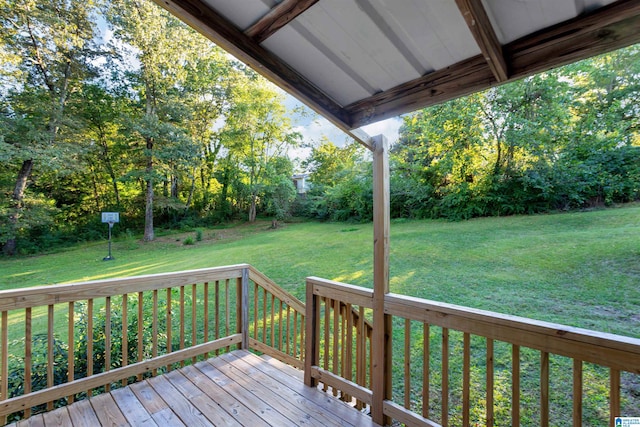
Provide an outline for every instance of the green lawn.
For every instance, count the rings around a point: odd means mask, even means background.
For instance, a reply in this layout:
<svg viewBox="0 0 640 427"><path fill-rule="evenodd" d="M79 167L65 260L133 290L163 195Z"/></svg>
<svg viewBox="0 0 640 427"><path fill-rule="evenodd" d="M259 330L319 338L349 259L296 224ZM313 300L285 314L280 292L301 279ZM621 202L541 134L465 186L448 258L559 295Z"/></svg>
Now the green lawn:
<svg viewBox="0 0 640 427"><path fill-rule="evenodd" d="M620 208L563 214L478 219L464 222L426 221L395 221L391 228L391 288L393 292L631 336L640 337L640 204ZM73 282L242 263L250 263L297 296L304 298L304 277L313 275L369 287L372 281L372 224L316 223L289 224L277 230L269 230L267 221L256 224L204 231L203 240L193 245L183 245L181 240L196 233L164 236L149 245L132 238L116 241L113 246L114 261L101 261L107 253L107 242L93 243L52 255L0 260L0 288L5 289L66 282Z"/></svg>

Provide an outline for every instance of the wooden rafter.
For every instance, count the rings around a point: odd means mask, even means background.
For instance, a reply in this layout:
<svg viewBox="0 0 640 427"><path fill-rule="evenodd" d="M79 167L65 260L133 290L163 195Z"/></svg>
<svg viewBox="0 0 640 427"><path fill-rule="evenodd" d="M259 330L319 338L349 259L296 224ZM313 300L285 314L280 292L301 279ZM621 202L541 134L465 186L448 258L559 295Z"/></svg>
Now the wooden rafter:
<svg viewBox="0 0 640 427"><path fill-rule="evenodd" d="M640 0L623 0L598 9L594 12L556 25L503 46L505 60L510 71L507 82L592 56L604 53L640 42ZM345 107L352 127L358 127L472 93L490 87L499 83L483 56L483 54L434 72L354 103Z"/></svg>
<svg viewBox="0 0 640 427"><path fill-rule="evenodd" d="M480 0L456 0L457 5L488 64L498 82L505 82L508 78L508 68L503 53L502 47L492 26L485 9Z"/></svg>
<svg viewBox="0 0 640 427"><path fill-rule="evenodd" d="M284 0L272 9L265 15L243 32L258 43L261 43L308 9L315 4L318 0Z"/></svg>

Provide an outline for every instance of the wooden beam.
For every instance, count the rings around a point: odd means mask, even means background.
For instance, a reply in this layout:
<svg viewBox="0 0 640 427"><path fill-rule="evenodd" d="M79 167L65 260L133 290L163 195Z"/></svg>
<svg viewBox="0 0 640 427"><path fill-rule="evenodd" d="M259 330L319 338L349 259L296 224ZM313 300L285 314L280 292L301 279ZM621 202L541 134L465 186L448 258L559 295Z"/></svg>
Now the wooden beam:
<svg viewBox="0 0 640 427"><path fill-rule="evenodd" d="M508 68L503 53L502 47L492 26L485 9L480 0L456 0L457 5L464 18L484 57L498 82L505 82L508 78Z"/></svg>
<svg viewBox="0 0 640 427"><path fill-rule="evenodd" d="M352 126L359 127L428 106L440 103L484 89L498 83L482 54L440 70L436 71L421 77L346 106L345 110L349 113Z"/></svg>
<svg viewBox="0 0 640 427"><path fill-rule="evenodd" d="M353 129L343 108L301 75L246 35L225 18L209 7L203 1L193 0L152 0L162 7L228 52L283 89L297 98L318 113L322 115L343 131L347 132Z"/></svg>
<svg viewBox="0 0 640 427"><path fill-rule="evenodd" d="M640 0L620 0L607 6L597 9L593 12L556 25L503 46L504 55L510 74L507 82L593 56L631 45L640 42ZM499 83L483 56L479 55L361 100L344 107L350 117L347 121L354 127L359 127L364 125L419 109L488 88Z"/></svg>
<svg viewBox="0 0 640 427"><path fill-rule="evenodd" d="M257 43L261 43L287 24L314 5L319 0L284 0L272 9L264 16L243 32Z"/></svg>
<svg viewBox="0 0 640 427"><path fill-rule="evenodd" d="M635 44L640 42L640 0L620 0L607 6L597 9L593 13L572 19L531 35L515 41L504 46L504 50L510 64L513 79L519 78L573 62Z"/></svg>
<svg viewBox="0 0 640 427"><path fill-rule="evenodd" d="M392 332L391 317L385 314L385 297L389 292L389 247L390 225L390 182L388 142L382 134L373 138L373 175L374 183L373 194L374 222L373 295L372 365L372 385L373 401L371 406L373 422L382 425L388 425L390 420L384 413L384 400L391 400L392 386L392 369L391 336Z"/></svg>

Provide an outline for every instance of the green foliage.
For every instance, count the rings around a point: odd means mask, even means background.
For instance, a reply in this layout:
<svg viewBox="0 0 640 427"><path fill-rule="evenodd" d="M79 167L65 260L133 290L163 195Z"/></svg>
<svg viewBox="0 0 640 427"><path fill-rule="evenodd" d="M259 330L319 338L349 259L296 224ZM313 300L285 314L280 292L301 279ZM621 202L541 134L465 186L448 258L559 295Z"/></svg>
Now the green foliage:
<svg viewBox="0 0 640 427"><path fill-rule="evenodd" d="M193 237L189 236L183 240L183 244L186 245L194 245L195 243Z"/></svg>

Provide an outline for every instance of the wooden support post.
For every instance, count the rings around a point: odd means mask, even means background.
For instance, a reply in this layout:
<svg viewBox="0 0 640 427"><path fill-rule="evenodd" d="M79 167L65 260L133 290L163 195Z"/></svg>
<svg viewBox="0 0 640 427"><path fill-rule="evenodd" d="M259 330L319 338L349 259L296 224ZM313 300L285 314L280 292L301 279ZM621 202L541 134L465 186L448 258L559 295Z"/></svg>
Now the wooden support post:
<svg viewBox="0 0 640 427"><path fill-rule="evenodd" d="M391 382L392 378L391 363L391 316L384 314L385 297L389 292L389 246L390 224L390 184L388 142L382 134L372 138L373 154L373 173L374 185L373 189L374 207L374 247L373 278L374 286L373 309L372 354L372 390L373 394L372 405L372 416L374 422L383 425L389 424L390 420L383 412L384 400L391 399Z"/></svg>
<svg viewBox="0 0 640 427"><path fill-rule="evenodd" d="M318 384L317 378L312 377L312 366L317 366L319 361L319 336L320 332L319 311L319 298L313 293L313 285L307 281L306 288L306 311L305 315L306 323L306 341L300 340L305 344L304 359L305 363L304 368L304 379L305 385L316 388Z"/></svg>

